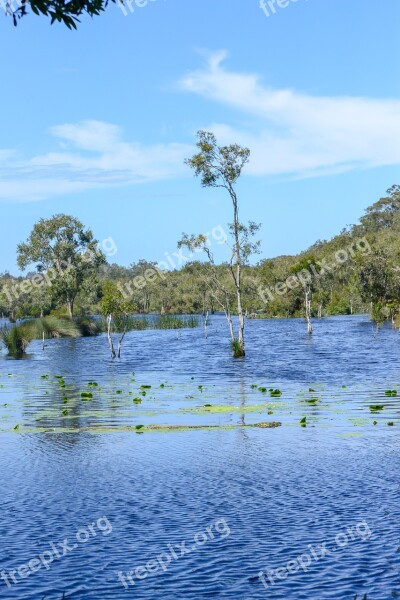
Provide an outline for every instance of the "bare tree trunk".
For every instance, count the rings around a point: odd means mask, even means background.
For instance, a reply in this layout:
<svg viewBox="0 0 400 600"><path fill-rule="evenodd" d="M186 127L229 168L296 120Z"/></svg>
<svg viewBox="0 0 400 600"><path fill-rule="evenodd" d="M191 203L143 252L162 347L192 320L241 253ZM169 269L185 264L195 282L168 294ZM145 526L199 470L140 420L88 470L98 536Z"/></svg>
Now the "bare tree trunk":
<svg viewBox="0 0 400 600"><path fill-rule="evenodd" d="M232 344L235 340L235 336L233 326L232 318L230 313L226 313L226 316L228 323L230 331L231 338Z"/></svg>
<svg viewBox="0 0 400 600"><path fill-rule="evenodd" d="M240 355L245 357L245 342L244 338L245 320L242 303L241 278L241 251L239 233L239 226L238 203L236 195L232 187L231 194L234 210L234 223L235 249L236 271L236 277L234 271L232 272L236 288L237 298L237 303L239 323L238 339L240 350Z"/></svg>
<svg viewBox="0 0 400 600"><path fill-rule="evenodd" d="M116 354L113 343L111 333L112 316L111 314L107 316L107 329L108 341L111 353L111 357L114 359L116 356Z"/></svg>
<svg viewBox="0 0 400 600"><path fill-rule="evenodd" d="M121 356L121 351L122 343L126 334L128 325L127 318L127 316L125 316L125 325L123 333L118 342L118 346L117 353L118 358L122 357Z"/></svg>
<svg viewBox="0 0 400 600"><path fill-rule="evenodd" d="M68 300L67 302L68 306L69 318L72 319L73 319L74 304L74 300Z"/></svg>
<svg viewBox="0 0 400 600"><path fill-rule="evenodd" d="M121 337L118 342L118 346L117 355L119 359L121 356L121 349L122 343L126 333L126 331L124 331L123 335Z"/></svg>
<svg viewBox="0 0 400 600"><path fill-rule="evenodd" d="M306 317L308 325L308 334L312 336L313 330L312 322L311 307L311 291L308 287L305 290L305 299Z"/></svg>

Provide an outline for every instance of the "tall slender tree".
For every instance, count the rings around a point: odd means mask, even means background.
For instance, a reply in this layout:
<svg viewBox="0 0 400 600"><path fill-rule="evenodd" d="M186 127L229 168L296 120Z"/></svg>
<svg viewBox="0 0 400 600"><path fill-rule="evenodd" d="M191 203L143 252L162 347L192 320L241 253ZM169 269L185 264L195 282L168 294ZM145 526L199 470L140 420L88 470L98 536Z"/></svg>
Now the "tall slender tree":
<svg viewBox="0 0 400 600"><path fill-rule="evenodd" d="M235 336L233 329L229 295L218 277L216 269L212 269L212 277L216 286L223 295L224 310L229 324L231 339L235 356L240 357L245 355L245 340L244 336L245 324L245 317L242 298L242 270L244 265L248 263L249 258L252 253L258 252L259 243L251 240L261 226L253 222L245 225L239 220L239 203L236 189L236 185L250 157L250 150L235 144L227 146L219 146L213 133L199 130L197 145L199 152L184 162L194 170L196 176L201 178L202 187L222 188L228 193L233 209L233 222L229 225L232 241L229 265L229 271L235 287L237 308L239 323L238 336ZM207 253L210 263L214 264L204 236L191 237L185 236L180 244L193 245L203 248Z"/></svg>

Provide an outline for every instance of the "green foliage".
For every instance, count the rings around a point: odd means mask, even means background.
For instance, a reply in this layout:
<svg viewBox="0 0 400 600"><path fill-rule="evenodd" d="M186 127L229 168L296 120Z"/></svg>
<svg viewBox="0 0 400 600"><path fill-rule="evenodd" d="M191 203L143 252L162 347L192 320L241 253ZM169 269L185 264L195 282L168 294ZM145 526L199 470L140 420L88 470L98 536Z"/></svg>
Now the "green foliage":
<svg viewBox="0 0 400 600"><path fill-rule="evenodd" d="M232 342L232 344L233 354L234 358L240 358L244 357L245 354L244 353L243 347L239 340L238 339L234 339Z"/></svg>
<svg viewBox="0 0 400 600"><path fill-rule="evenodd" d="M6 3L7 14L12 16L13 23L16 27L19 19L27 15L30 9L35 15L49 17L51 24L57 22L61 23L70 29L76 29L80 21L79 17L85 14L92 17L100 15L105 10L109 3L109 0L81 0L78 2L72 2L69 0L22 0L20 5L17 9L11 0L7 0ZM111 0L111 2L116 2L116 0Z"/></svg>
<svg viewBox="0 0 400 600"><path fill-rule="evenodd" d="M181 317L174 315L159 315L155 320L152 326L156 329L173 329L194 328L198 327L199 323L198 318L193 316L187 317Z"/></svg>
<svg viewBox="0 0 400 600"><path fill-rule="evenodd" d="M83 224L77 219L69 215L59 214L49 219L42 219L34 225L33 229L27 241L18 245L17 251L18 253L17 260L19 268L24 269L30 265L35 264L37 272L47 276L46 284L51 293L52 298L67 304L70 318L73 318L74 303L78 293L89 279L95 278L98 267L105 262L104 254L99 250L97 241L93 237L91 230L85 230Z"/></svg>
<svg viewBox="0 0 400 600"><path fill-rule="evenodd" d="M249 161L250 153L249 149L243 148L236 144L221 147L217 145L217 140L213 133L205 131L199 131L197 146L200 152L184 162L193 169L196 176L200 176L202 185L205 187L233 186L239 178L244 167Z"/></svg>
<svg viewBox="0 0 400 600"><path fill-rule="evenodd" d="M10 328L4 328L0 330L0 339L4 344L8 351L9 355L17 358L22 357L25 352L27 347L32 339L31 333L27 327L23 326L15 326Z"/></svg>
<svg viewBox="0 0 400 600"><path fill-rule="evenodd" d="M10 355L17 357L23 356L29 343L35 339L68 338L76 338L88 335L95 335L98 331L95 322L89 319L75 320L53 316L49 316L39 319L29 320L22 324L0 330L0 339L7 348ZM64 380L61 376L57 376L60 386L64 384Z"/></svg>

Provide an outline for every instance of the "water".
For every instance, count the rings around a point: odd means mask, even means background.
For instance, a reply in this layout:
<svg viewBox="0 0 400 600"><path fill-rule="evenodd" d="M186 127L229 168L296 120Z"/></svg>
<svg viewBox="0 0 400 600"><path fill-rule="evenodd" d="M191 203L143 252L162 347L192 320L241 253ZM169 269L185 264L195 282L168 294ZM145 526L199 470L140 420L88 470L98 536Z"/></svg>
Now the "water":
<svg viewBox="0 0 400 600"><path fill-rule="evenodd" d="M302 320L249 321L247 330L248 348L246 360L231 359L223 318L213 317L206 340L203 328L181 331L135 331L127 335L121 361L110 360L105 337L49 341L44 353L39 342L32 343L27 360L0 359L0 567L11 588L0 578L0 597L31 599L113 599L135 598L200 600L215 597L244 600L269 598L297 600L352 599L384 600L400 597L399 397L384 395L387 389L400 391L399 334L387 326L376 335L367 317L335 317L316 322L314 339L308 339ZM251 426L268 420L282 425L269 429ZM272 397L258 387L281 389L281 397ZM152 426L181 426L183 430L151 430ZM34 573L18 569L42 555L42 559L32 563ZM92 399L82 400L81 392L92 392ZM372 405L384 406L383 410L371 412ZM305 416L307 427L299 426Z"/></svg>

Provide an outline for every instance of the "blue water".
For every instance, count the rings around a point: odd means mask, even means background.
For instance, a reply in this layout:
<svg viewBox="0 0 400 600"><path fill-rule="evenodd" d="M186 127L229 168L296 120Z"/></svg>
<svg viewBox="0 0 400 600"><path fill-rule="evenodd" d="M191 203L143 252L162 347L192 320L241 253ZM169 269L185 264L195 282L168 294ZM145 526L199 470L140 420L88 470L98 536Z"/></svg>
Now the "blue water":
<svg viewBox="0 0 400 600"><path fill-rule="evenodd" d="M249 321L247 358L235 361L230 356L223 318L213 317L206 340L203 330L130 332L120 361L109 360L106 338L49 341L44 353L39 342L31 344L27 360L0 359L0 490L0 569L9 585L0 578L0 598L45 599L122 599L127 598L200 600L204 598L317 600L334 599L383 600L400 597L399 398L384 396L387 389L400 390L399 333L386 326L376 335L367 317L336 317L316 322L313 340L308 339L302 320ZM136 425L217 425L221 428L136 434ZM271 398L251 385L279 388L283 397ZM278 421L283 425L269 430L246 426L265 421ZM141 384L151 385L139 405L131 401L140 394ZM17 571L41 555L44 560L32 563L36 572ZM90 389L94 394L90 402L81 401L81 391ZM225 406L224 412L210 412L203 405ZM368 407L374 403L385 407L374 415ZM55 375L64 376L65 388L60 388ZM63 557L60 545L65 539L69 549ZM98 382L98 389L86 386L89 381ZM306 415L307 427L298 423Z"/></svg>

